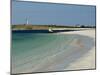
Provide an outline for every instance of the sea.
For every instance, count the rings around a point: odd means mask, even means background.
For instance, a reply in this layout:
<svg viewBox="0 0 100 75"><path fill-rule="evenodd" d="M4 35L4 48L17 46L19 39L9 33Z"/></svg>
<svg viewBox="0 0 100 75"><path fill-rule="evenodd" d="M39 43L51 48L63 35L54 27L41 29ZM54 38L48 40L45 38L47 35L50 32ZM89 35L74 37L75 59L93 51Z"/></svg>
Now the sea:
<svg viewBox="0 0 100 75"><path fill-rule="evenodd" d="M13 33L12 31L12 41L11 58L12 56L11 60L12 64L11 63L12 73L21 73L32 72L36 72L49 71L64 70L65 66L66 68L67 66L70 62L76 61L74 60L80 57L84 54L88 52L94 44L93 39L89 37L85 36L83 36L75 34L67 34L51 33ZM75 41L80 41L76 43L79 44L82 42L83 42L84 48L80 49L79 45L76 45ZM66 56L66 61L61 59L65 59ZM69 59L71 59L72 57L72 60L69 61ZM63 63L66 62L66 66L64 65L65 63ZM55 64L58 63L57 65ZM70 58L68 58L69 56ZM65 61L63 62L61 61ZM77 54L74 54L75 53ZM48 64L50 65L47 65Z"/></svg>

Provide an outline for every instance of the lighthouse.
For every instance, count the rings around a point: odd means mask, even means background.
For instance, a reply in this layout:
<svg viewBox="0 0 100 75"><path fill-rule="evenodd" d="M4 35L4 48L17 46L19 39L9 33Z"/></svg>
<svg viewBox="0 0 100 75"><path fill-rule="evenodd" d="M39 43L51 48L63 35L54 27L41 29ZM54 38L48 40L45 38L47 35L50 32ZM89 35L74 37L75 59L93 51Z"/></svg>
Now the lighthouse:
<svg viewBox="0 0 100 75"><path fill-rule="evenodd" d="M29 23L28 18L26 18L26 25L30 24Z"/></svg>

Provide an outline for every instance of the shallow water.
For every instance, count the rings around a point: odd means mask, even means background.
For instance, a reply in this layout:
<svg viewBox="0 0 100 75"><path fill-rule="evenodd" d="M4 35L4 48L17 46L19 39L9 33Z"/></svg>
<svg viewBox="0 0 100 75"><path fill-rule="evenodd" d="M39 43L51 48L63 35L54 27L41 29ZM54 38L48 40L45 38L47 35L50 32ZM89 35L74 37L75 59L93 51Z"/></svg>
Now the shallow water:
<svg viewBox="0 0 100 75"><path fill-rule="evenodd" d="M65 65L64 66L64 62L62 62L60 63L57 61L64 59L65 55L67 55L71 56L71 58L75 58L70 61L68 57L68 61L66 62L66 66L71 62L80 57L81 55L82 54L87 53L86 51L90 50L93 45L94 47L94 44L93 39L86 36L82 36L73 34L69 35L71 34L64 34L48 33L40 33L36 34L32 33L12 33L12 72L15 73L21 73L25 71L26 72L32 72L37 71L37 70L41 72L42 70L40 69L44 69L44 71L46 71L45 69L48 68L48 70L53 68L49 67L49 69L47 64L48 64L50 63L46 62L49 60L47 59L51 59L49 61L54 61L51 66L56 70L63 70ZM77 48L75 44L73 44L73 40L74 42L76 40L81 40L85 46L82 50L82 52L78 51L79 50L78 47ZM59 65L55 65L55 63L59 63L60 64L60 67ZM73 57L73 52L77 54L74 56ZM40 68L41 65L39 64L42 64L42 68L41 66ZM46 63L46 64L43 64L41 63ZM76 55L80 54L79 55L79 56ZM63 53L64 55L63 57ZM65 53L67 54L65 54L64 53Z"/></svg>

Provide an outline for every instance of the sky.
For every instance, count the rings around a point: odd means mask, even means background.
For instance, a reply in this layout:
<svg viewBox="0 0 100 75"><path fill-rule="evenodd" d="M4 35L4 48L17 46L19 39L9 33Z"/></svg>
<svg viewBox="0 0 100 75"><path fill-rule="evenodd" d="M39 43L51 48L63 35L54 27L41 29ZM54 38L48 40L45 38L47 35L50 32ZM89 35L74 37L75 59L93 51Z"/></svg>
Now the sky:
<svg viewBox="0 0 100 75"><path fill-rule="evenodd" d="M78 25L76 24L83 25L88 25L92 26L95 25L95 20L96 14L95 16L96 12L95 14L96 9L95 6L91 6L87 5L88 6L82 5L76 5L64 4L60 4L46 3L30 2L20 1L22 2L18 1L12 1L12 19L11 17L12 21L11 19L12 26L14 24L26 24L26 19L28 19L28 23L30 24L43 25L48 25L52 24L59 25Z"/></svg>

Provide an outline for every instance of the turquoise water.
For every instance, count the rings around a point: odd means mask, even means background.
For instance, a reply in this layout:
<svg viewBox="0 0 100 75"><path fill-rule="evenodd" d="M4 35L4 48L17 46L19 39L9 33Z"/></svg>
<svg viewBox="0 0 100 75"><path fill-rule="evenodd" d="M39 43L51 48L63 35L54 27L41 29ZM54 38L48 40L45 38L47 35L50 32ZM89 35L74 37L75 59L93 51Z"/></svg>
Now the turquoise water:
<svg viewBox="0 0 100 75"><path fill-rule="evenodd" d="M92 45L93 43L92 41L92 43L89 42L92 40L89 37L77 35L62 34L50 33L43 33L41 34L37 33L39 34L29 33L13 33L12 36L12 68L13 72L25 72L23 71L27 72L31 72L27 70L31 69L31 70L35 68L37 64L38 65L41 64L42 61L46 59L47 62L47 58L50 57L55 56L60 54L58 53L65 52L63 53L67 52L66 53L65 55L70 54L71 56L71 52L76 50L77 52L77 48L73 46L72 42L76 39L81 40L79 39L87 40L82 42L89 44L90 43L90 44L89 47L87 44L86 47L88 49L90 49L90 45ZM60 57L56 56L58 57L57 60L61 60ZM61 56L63 56L62 54ZM84 51L83 52L84 54Z"/></svg>
<svg viewBox="0 0 100 75"><path fill-rule="evenodd" d="M64 35L52 34L36 34L32 33L34 34L30 33L20 33L22 34L18 33L14 33L16 34L13 34L12 39L12 54L14 57L18 57L20 58L26 56L26 57L30 56L31 53L33 57L35 57L41 55L45 55L43 54L47 55L46 54L50 55L59 51L63 49L61 48L65 48L63 44L65 43L65 39L66 41L66 45L68 45L70 41L72 41L75 36L73 37L68 36Z"/></svg>

